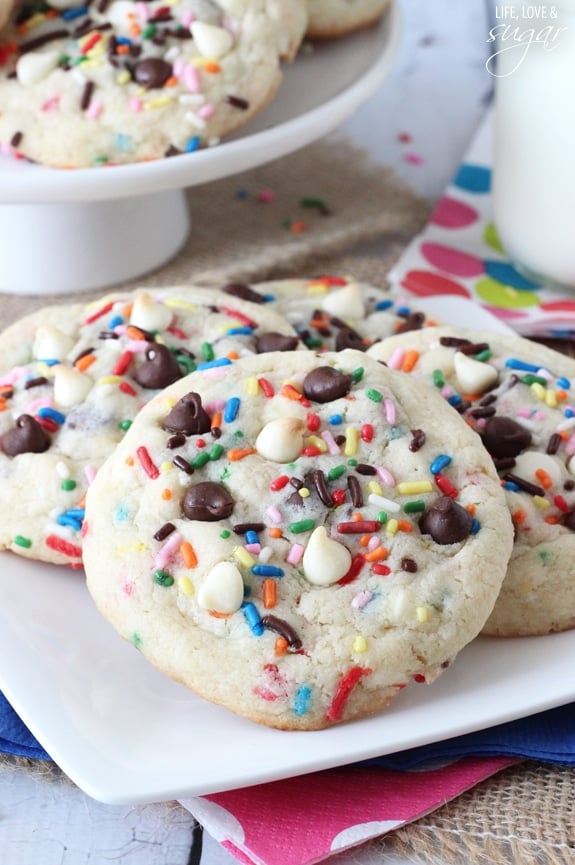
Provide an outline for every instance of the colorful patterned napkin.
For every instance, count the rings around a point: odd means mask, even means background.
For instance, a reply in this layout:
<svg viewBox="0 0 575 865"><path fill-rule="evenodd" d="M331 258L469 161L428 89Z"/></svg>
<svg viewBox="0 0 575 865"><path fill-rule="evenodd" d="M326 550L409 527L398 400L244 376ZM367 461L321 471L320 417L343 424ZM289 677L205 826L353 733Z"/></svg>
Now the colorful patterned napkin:
<svg viewBox="0 0 575 865"><path fill-rule="evenodd" d="M525 336L569 336L575 333L575 293L560 293L525 278L507 258L492 220L491 169L493 142L493 112L489 111L485 118L453 180L438 203L426 228L409 245L389 275L392 290L410 294L419 298L443 295L464 297L477 302Z"/></svg>

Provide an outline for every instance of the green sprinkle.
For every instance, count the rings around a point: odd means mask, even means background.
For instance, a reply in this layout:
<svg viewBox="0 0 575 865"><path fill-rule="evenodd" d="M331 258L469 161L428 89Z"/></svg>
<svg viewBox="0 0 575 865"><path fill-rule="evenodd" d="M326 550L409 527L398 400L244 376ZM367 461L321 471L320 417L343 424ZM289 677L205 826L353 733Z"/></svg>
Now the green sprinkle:
<svg viewBox="0 0 575 865"><path fill-rule="evenodd" d="M351 373L351 375L353 382L357 384L363 378L364 372L364 368L360 367L359 367Z"/></svg>
<svg viewBox="0 0 575 865"><path fill-rule="evenodd" d="M210 459L209 453L205 451L202 451L194 457L190 462L191 468L197 469L202 468Z"/></svg>
<svg viewBox="0 0 575 865"><path fill-rule="evenodd" d="M403 509L405 513L414 513L421 512L425 510L425 502L422 500L415 500L404 503Z"/></svg>
<svg viewBox="0 0 575 865"><path fill-rule="evenodd" d="M320 198L314 197L303 197L300 201L300 206L306 208L310 208L324 210L328 210L327 206L324 201Z"/></svg>
<svg viewBox="0 0 575 865"><path fill-rule="evenodd" d="M306 347L310 349L320 348L323 344L323 340L320 338L313 337L309 337L304 340Z"/></svg>
<svg viewBox="0 0 575 865"><path fill-rule="evenodd" d="M74 65L79 65L85 62L89 59L86 55L82 55L76 58L75 58L71 61L73 66Z"/></svg>
<svg viewBox="0 0 575 865"><path fill-rule="evenodd" d="M540 385L547 386L549 382L545 378L532 374L527 374L521 378L522 383L527 385L531 385L535 383Z"/></svg>
<svg viewBox="0 0 575 865"><path fill-rule="evenodd" d="M442 387L445 385L445 381L443 373L440 369L435 369L432 374L433 382L436 387Z"/></svg>
<svg viewBox="0 0 575 865"><path fill-rule="evenodd" d="M62 54L58 59L57 64L58 66L69 65L71 61L71 57L66 54Z"/></svg>
<svg viewBox="0 0 575 865"><path fill-rule="evenodd" d="M223 445L219 444L214 444L210 451L208 456L210 461L215 461L219 459L222 455L224 451Z"/></svg>
<svg viewBox="0 0 575 865"><path fill-rule="evenodd" d="M383 396L379 390L373 388L369 388L366 392L367 397L371 400L375 402L379 403L383 400Z"/></svg>
<svg viewBox="0 0 575 865"><path fill-rule="evenodd" d="M224 481L230 477L231 473L228 467L226 467L222 473L220 477L220 481Z"/></svg>
<svg viewBox="0 0 575 865"><path fill-rule="evenodd" d="M387 522L388 520L388 516L387 512L383 511L379 511L377 517L378 522L382 523L382 524Z"/></svg>
<svg viewBox="0 0 575 865"><path fill-rule="evenodd" d="M205 342L201 346L201 351L203 360L207 362L212 361L215 357L215 355L212 344Z"/></svg>
<svg viewBox="0 0 575 865"><path fill-rule="evenodd" d="M291 219L285 219L280 222L282 227L286 229L290 229L292 224L292 223Z"/></svg>
<svg viewBox="0 0 575 865"><path fill-rule="evenodd" d="M478 361L482 361L480 362L486 361L492 357L492 351L489 349L485 349L477 354L475 357Z"/></svg>
<svg viewBox="0 0 575 865"><path fill-rule="evenodd" d="M184 368L186 374L190 374L192 372L196 370L196 365L193 359L184 354L176 353L177 359L179 365Z"/></svg>
<svg viewBox="0 0 575 865"><path fill-rule="evenodd" d="M171 587L174 583L174 578L167 572L163 570L158 570L154 572L153 580L155 584L160 585L166 587Z"/></svg>
<svg viewBox="0 0 575 865"><path fill-rule="evenodd" d="M71 491L75 489L77 485L76 481L75 481L71 479L68 479L63 481L61 485L61 489L65 491Z"/></svg>
<svg viewBox="0 0 575 865"><path fill-rule="evenodd" d="M231 532L228 530L222 530L221 534L220 532L220 537L223 539L227 539L231 536Z"/></svg>
<svg viewBox="0 0 575 865"><path fill-rule="evenodd" d="M14 544L24 548L29 549L32 545L32 540L29 538L20 535L16 535L13 540Z"/></svg>
<svg viewBox="0 0 575 865"><path fill-rule="evenodd" d="M122 421L119 424L119 428L124 431L126 431L130 428L132 424L132 420L127 419Z"/></svg>
<svg viewBox="0 0 575 865"><path fill-rule="evenodd" d="M344 465L340 465L331 469L328 473L328 480L335 480L342 476L347 471L347 467Z"/></svg>
<svg viewBox="0 0 575 865"><path fill-rule="evenodd" d="M136 631L132 635L131 639L132 643L137 650L140 650L142 645L142 640L140 636Z"/></svg>
<svg viewBox="0 0 575 865"><path fill-rule="evenodd" d="M307 519L305 520L297 521L289 525L289 531L295 534L303 533L312 530L315 526L315 521L312 519Z"/></svg>
<svg viewBox="0 0 575 865"><path fill-rule="evenodd" d="M141 35L143 39L152 39L157 32L157 28L154 24L150 24L144 28Z"/></svg>
<svg viewBox="0 0 575 865"><path fill-rule="evenodd" d="M354 458L350 458L347 462L347 465L351 467L353 467L357 466L358 462L358 460Z"/></svg>
<svg viewBox="0 0 575 865"><path fill-rule="evenodd" d="M104 165L108 164L109 160L109 156L105 155L102 155L98 156L93 159L93 163L99 165Z"/></svg>
<svg viewBox="0 0 575 865"><path fill-rule="evenodd" d="M234 437L240 439L244 437L244 432L241 430L236 430L234 433Z"/></svg>

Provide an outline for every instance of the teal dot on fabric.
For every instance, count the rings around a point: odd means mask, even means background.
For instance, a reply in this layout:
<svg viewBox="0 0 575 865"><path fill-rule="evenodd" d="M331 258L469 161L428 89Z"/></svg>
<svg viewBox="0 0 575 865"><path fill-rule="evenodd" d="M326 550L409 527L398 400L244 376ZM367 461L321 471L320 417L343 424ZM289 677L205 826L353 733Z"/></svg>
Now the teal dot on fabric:
<svg viewBox="0 0 575 865"><path fill-rule="evenodd" d="M497 281L521 291L529 291L536 290L542 286L526 278L507 262L491 260L485 260L485 270L488 275Z"/></svg>
<svg viewBox="0 0 575 865"><path fill-rule="evenodd" d="M466 191L478 194L483 194L490 191L491 181L491 170L484 166L467 163L463 163L460 167L453 181L454 185Z"/></svg>

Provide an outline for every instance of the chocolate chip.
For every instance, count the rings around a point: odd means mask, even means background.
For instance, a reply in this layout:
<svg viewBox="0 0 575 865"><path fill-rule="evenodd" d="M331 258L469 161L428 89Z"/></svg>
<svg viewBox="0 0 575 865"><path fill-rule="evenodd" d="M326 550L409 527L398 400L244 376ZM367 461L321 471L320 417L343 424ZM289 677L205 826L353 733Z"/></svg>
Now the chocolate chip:
<svg viewBox="0 0 575 865"><path fill-rule="evenodd" d="M187 436L205 433L209 431L211 426L211 420L202 405L200 394L193 392L189 392L180 399L164 419L162 423L162 429L172 433L182 433Z"/></svg>
<svg viewBox="0 0 575 865"><path fill-rule="evenodd" d="M341 351L347 349L353 349L361 351L366 351L367 347L363 339L359 333L350 327L344 327L338 331L335 342L335 351Z"/></svg>
<svg viewBox="0 0 575 865"><path fill-rule="evenodd" d="M260 304L266 303L265 297L245 283L231 283L226 285L222 289L222 291L232 296L248 301Z"/></svg>
<svg viewBox="0 0 575 865"><path fill-rule="evenodd" d="M234 501L226 488L216 482L202 482L189 488L184 498L183 505L183 512L186 517L193 520L212 522L218 521L229 517L233 511Z"/></svg>
<svg viewBox="0 0 575 865"><path fill-rule="evenodd" d="M531 432L511 418L496 416L487 421L482 434L483 443L492 457L500 458L517 456L531 444L532 439Z"/></svg>
<svg viewBox="0 0 575 865"><path fill-rule="evenodd" d="M472 518L467 510L447 496L443 496L436 499L428 509L423 513L419 526L422 533L430 535L437 544L452 544L463 540L469 536L472 525Z"/></svg>
<svg viewBox="0 0 575 865"><path fill-rule="evenodd" d="M24 453L42 453L50 447L51 441L49 436L35 418L27 414L22 414L17 418L15 427L5 433L0 439L0 447L9 457Z"/></svg>
<svg viewBox="0 0 575 865"><path fill-rule="evenodd" d="M159 58L148 58L138 62L134 67L133 76L135 81L147 89L161 88L172 75L172 65Z"/></svg>
<svg viewBox="0 0 575 865"><path fill-rule="evenodd" d="M571 510L570 512L566 514L563 520L563 524L572 531L575 531L575 510Z"/></svg>
<svg viewBox="0 0 575 865"><path fill-rule="evenodd" d="M315 369L306 375L303 382L303 388L305 396L309 399L320 403L324 403L332 401L347 395L351 389L353 380L351 375L342 373L332 367L322 366Z"/></svg>
<svg viewBox="0 0 575 865"><path fill-rule="evenodd" d="M269 332L259 335L256 339L256 349L257 353L264 353L276 351L291 351L296 349L299 341L297 336L286 335L275 332Z"/></svg>
<svg viewBox="0 0 575 865"><path fill-rule="evenodd" d="M425 323L425 314L422 312L410 312L405 318L402 324L397 329L396 333L403 333L412 331L422 329Z"/></svg>
<svg viewBox="0 0 575 865"><path fill-rule="evenodd" d="M182 372L176 358L169 349L163 345L157 344L146 351L146 360L135 370L134 379L143 387L149 389L163 388L182 377Z"/></svg>

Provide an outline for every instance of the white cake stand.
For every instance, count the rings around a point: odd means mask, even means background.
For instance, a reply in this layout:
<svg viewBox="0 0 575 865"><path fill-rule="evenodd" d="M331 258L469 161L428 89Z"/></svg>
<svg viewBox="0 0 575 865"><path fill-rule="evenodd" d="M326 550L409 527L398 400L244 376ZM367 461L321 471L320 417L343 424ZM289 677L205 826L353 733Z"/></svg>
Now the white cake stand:
<svg viewBox="0 0 575 865"><path fill-rule="evenodd" d="M62 293L99 288L136 277L159 266L175 255L189 236L191 221L184 189L249 169L295 151L335 129L375 93L390 71L400 40L400 17L394 3L378 26L343 39L314 46L312 51L302 50L295 62L287 66L280 90L272 104L240 133L216 147L154 162L104 168L61 170L28 164L9 157L0 157L0 291L36 295Z"/></svg>

